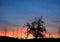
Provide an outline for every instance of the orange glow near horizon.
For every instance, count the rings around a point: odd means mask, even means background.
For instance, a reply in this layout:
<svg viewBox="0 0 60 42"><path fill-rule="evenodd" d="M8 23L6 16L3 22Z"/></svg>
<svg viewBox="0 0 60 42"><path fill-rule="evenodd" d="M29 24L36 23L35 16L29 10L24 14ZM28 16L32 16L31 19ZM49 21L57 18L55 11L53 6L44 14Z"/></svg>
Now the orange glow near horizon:
<svg viewBox="0 0 60 42"><path fill-rule="evenodd" d="M24 38L25 39L27 35L26 32L27 32L26 28L21 28L19 29L20 28L16 29L7 30L6 33L4 31L0 31L0 36L7 36L17 38L17 37L20 38ZM45 33L46 32L42 33L45 37L46 38L60 38L60 35L57 33L47 33L49 32ZM31 39L34 38L30 33L27 39Z"/></svg>

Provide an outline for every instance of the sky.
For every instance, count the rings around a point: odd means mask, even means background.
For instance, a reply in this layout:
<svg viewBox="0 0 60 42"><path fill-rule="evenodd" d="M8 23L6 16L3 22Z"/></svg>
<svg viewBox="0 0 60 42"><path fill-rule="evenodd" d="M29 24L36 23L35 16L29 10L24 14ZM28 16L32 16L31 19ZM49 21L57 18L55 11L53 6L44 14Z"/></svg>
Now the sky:
<svg viewBox="0 0 60 42"><path fill-rule="evenodd" d="M19 26L23 26L25 22L30 21L31 21L36 17L44 16L43 17L43 19L46 24L46 28L48 32L58 32L58 29L60 25L60 2L59 4L60 1L58 0L0 0L0 29L4 28L6 26L10 27L14 27L18 25Z"/></svg>

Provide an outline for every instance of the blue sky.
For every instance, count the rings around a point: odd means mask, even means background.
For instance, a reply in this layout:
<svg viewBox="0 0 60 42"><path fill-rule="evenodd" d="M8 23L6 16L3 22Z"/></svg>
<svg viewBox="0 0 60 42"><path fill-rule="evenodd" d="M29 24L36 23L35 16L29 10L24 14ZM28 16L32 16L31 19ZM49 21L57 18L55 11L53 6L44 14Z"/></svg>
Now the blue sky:
<svg viewBox="0 0 60 42"><path fill-rule="evenodd" d="M0 22L2 20L2 21L7 21L12 24L21 25L24 24L24 21L30 20L36 17L40 17L40 16L43 16L43 18L45 19L45 22L46 22L46 27L47 27L48 31L50 30L50 31L54 32L58 30L58 27L60 26L60 3L59 3L60 1L59 0L0 0ZM7 24L7 23L6 23ZM55 29L55 30L54 29ZM53 30L54 30L54 31Z"/></svg>

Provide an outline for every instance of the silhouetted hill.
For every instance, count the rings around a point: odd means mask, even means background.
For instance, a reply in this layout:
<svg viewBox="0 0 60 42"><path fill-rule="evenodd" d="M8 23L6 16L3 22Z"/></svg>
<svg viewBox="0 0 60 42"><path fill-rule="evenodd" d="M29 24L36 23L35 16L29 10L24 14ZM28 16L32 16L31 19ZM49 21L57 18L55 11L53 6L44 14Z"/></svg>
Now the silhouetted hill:
<svg viewBox="0 0 60 42"><path fill-rule="evenodd" d="M58 40L56 41L60 40L60 39L48 38L36 39L24 39L26 40L22 39L19 39L10 37L4 36L0 36L0 40L1 42L4 41L4 42L9 41L7 42L11 41L9 42L14 41L12 42L17 41L18 42L22 41L26 42L24 41L31 41L32 42L32 40L35 41L45 41L43 42L48 41L48 42L50 41L54 41Z"/></svg>
<svg viewBox="0 0 60 42"><path fill-rule="evenodd" d="M0 41L19 41L19 39L10 37L4 36L0 36Z"/></svg>

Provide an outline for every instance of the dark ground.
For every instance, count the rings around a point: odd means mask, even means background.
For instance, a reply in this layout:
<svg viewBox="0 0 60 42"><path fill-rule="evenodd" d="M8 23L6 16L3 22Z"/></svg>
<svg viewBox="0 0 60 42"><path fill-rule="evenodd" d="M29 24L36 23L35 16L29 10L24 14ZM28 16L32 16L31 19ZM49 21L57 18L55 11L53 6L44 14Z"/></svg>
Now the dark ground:
<svg viewBox="0 0 60 42"><path fill-rule="evenodd" d="M8 37L4 36L0 36L0 42L4 42L8 41L9 42L15 42L13 41L18 42L20 42L25 41L23 42L28 41L29 42L29 41L33 42L32 41L36 42L40 41L47 42L45 41L52 42L56 41L59 42L60 40L59 38L54 39L56 38L48 38L36 39L20 39Z"/></svg>

